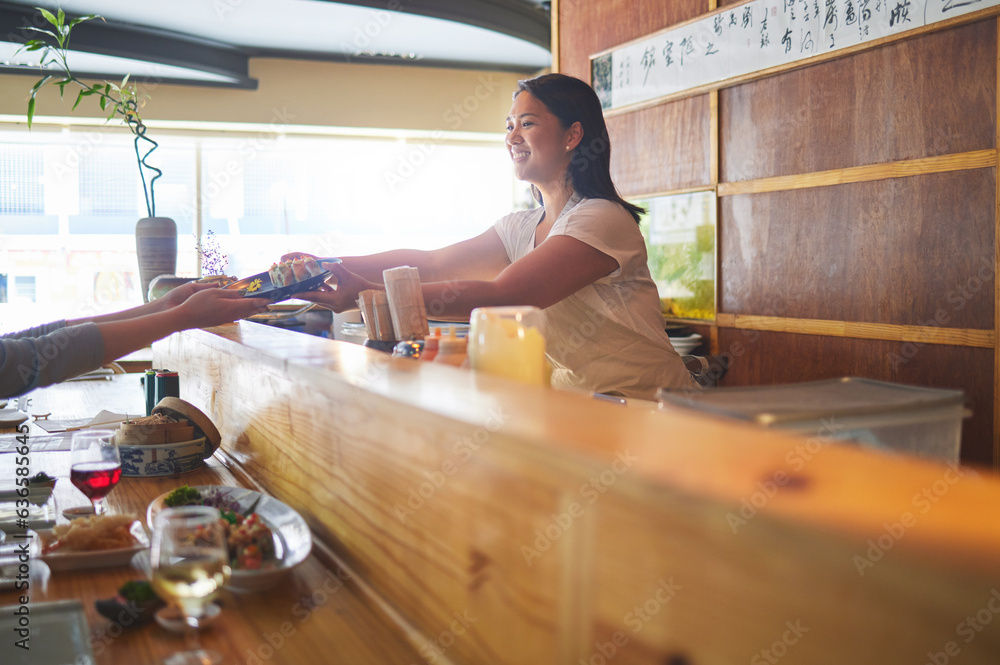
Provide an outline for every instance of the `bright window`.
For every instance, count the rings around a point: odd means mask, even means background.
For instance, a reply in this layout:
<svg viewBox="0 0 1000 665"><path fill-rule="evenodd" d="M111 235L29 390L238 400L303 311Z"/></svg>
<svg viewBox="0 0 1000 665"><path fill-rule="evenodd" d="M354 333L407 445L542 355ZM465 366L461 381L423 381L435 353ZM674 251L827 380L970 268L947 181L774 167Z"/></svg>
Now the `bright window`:
<svg viewBox="0 0 1000 665"><path fill-rule="evenodd" d="M155 137L161 144L148 161L164 171L155 184L156 215L174 218L178 228L178 275L195 276L199 270L196 242L212 230L221 251L229 257L227 275L243 276L267 269L282 253L299 250L325 256L360 254L401 247L434 248L476 235L513 208L527 206L526 187L514 180L501 135L468 141L460 137L395 138L261 133L181 132L162 130ZM32 131L0 131L0 275L6 276L6 304L0 297L0 331L16 330L47 321L123 309L141 303L133 232L138 219L147 215L131 137L117 128L89 127L55 129L36 126Z"/></svg>

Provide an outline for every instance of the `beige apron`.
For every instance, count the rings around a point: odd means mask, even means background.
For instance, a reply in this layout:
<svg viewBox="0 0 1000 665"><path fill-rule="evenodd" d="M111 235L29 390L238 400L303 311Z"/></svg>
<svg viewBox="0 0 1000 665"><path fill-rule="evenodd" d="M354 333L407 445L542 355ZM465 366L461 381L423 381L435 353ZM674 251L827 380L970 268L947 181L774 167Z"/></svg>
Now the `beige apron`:
<svg viewBox="0 0 1000 665"><path fill-rule="evenodd" d="M576 389L601 393L616 392L628 397L654 400L659 387L701 389L691 376L677 352L666 342L661 345L583 304L575 294L544 310L547 355L554 368L552 379L553 387Z"/></svg>

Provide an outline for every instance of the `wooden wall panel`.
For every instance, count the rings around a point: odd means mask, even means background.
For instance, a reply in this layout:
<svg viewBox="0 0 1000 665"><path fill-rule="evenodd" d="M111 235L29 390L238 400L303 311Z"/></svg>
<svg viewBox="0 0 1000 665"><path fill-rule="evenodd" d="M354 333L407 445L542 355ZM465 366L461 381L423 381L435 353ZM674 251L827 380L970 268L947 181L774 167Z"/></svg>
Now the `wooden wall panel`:
<svg viewBox="0 0 1000 665"><path fill-rule="evenodd" d="M710 142L709 95L702 95L607 119L612 148L612 176L621 193L627 197L711 184L709 150Z"/></svg>
<svg viewBox="0 0 1000 665"><path fill-rule="evenodd" d="M608 124L613 146L612 169L620 190L632 196L719 184L718 310L725 313L908 326L938 326L996 334L997 172L989 158L998 146L998 21L993 18L927 33L700 96L611 115ZM849 374L937 387L958 381L974 401L975 417L965 425L966 461L993 462L995 375L993 349L932 345L920 347L919 359L900 371L886 369L886 354L903 343L761 332L762 339L779 340L757 348L749 374L746 365L732 369L722 384L763 384ZM587 56L709 12L710 3L626 2L622 0L562 0L558 18L560 71L588 78ZM883 179L795 190L822 172L867 168L860 176ZM796 179L768 184L783 191L736 196L722 185L784 176ZM919 175L898 179L895 162L939 158L934 164L909 164ZM725 352L727 337L742 332L721 328L710 346ZM960 164L964 171L925 174L927 170ZM742 4L743 0L718 0L717 7Z"/></svg>
<svg viewBox="0 0 1000 665"><path fill-rule="evenodd" d="M930 34L723 90L719 92L720 178L724 182L803 173L992 148L996 146L996 21L986 20L955 29Z"/></svg>
<svg viewBox="0 0 1000 665"><path fill-rule="evenodd" d="M720 265L719 312L905 325L923 325L945 312L938 324L949 328L993 329L995 169L990 168L790 191L720 198Z"/></svg>
<svg viewBox="0 0 1000 665"><path fill-rule="evenodd" d="M731 355L730 368L720 384L725 386L772 385L847 376L855 376L906 384L963 390L973 415L964 421L962 435L962 462L991 466L993 457L993 350L941 345L920 345L907 343L719 328L719 351Z"/></svg>
<svg viewBox="0 0 1000 665"><path fill-rule="evenodd" d="M696 17L708 11L709 5L708 0L612 0L560 0L558 4L560 33L560 72L590 81L589 56L650 33Z"/></svg>

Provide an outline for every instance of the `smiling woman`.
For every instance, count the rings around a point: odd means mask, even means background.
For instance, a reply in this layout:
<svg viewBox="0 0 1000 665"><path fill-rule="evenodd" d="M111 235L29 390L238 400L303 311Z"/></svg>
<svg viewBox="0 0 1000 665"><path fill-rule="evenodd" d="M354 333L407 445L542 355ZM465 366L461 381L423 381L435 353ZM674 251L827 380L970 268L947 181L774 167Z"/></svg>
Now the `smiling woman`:
<svg viewBox="0 0 1000 665"><path fill-rule="evenodd" d="M637 221L641 209L621 199L610 177L610 142L597 95L584 81L556 73L519 82L507 120L507 147L517 178L530 183L542 207L508 214L479 236L433 251L402 250L344 258L340 264L328 264L337 290L299 295L339 311L355 308L359 291L382 288L382 271L406 264L420 271L424 302L443 318L466 319L474 307L528 304L541 308L549 360L554 368L552 385L651 399L658 387L697 388L665 332L658 294L648 271L646 249Z"/></svg>

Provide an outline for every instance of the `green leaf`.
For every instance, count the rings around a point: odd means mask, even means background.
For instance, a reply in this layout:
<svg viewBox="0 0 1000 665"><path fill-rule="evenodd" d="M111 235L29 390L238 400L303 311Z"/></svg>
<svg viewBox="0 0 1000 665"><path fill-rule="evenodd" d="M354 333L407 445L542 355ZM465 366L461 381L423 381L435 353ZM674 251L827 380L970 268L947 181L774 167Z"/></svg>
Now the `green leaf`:
<svg viewBox="0 0 1000 665"><path fill-rule="evenodd" d="M41 7L37 7L38 10L49 23L55 26L61 25L60 23L54 15L49 11Z"/></svg>
<svg viewBox="0 0 1000 665"><path fill-rule="evenodd" d="M98 18L104 20L102 16L96 14L92 14L79 17L70 21L69 26L71 28L80 23Z"/></svg>
<svg viewBox="0 0 1000 665"><path fill-rule="evenodd" d="M107 102L107 98L103 96L100 99L100 108L103 110L101 111L106 110Z"/></svg>
<svg viewBox="0 0 1000 665"><path fill-rule="evenodd" d="M70 112L75 111L75 110L82 100L83 97L89 94L90 90L81 90L78 94L78 96Z"/></svg>
<svg viewBox="0 0 1000 665"><path fill-rule="evenodd" d="M55 33L49 30L44 29L33 26L23 26L22 30L35 32L43 34L48 36L55 40L57 38Z"/></svg>
<svg viewBox="0 0 1000 665"><path fill-rule="evenodd" d="M64 79L64 80L58 82L57 84L60 90L60 98L63 98L64 94L64 90L66 85L69 81L68 79Z"/></svg>
<svg viewBox="0 0 1000 665"><path fill-rule="evenodd" d="M121 87L124 88L127 84L130 76L129 72L128 74L126 74L121 83Z"/></svg>
<svg viewBox="0 0 1000 665"><path fill-rule="evenodd" d="M58 21L59 25L64 25L65 23L65 16L64 12L60 7L58 10Z"/></svg>
<svg viewBox="0 0 1000 665"><path fill-rule="evenodd" d="M28 101L27 114L27 123L30 130L31 127L34 113L35 109L35 99L33 95Z"/></svg>
<svg viewBox="0 0 1000 665"><path fill-rule="evenodd" d="M35 83L31 90L31 97L33 98L40 88L45 85L45 84L54 77L52 75L48 75Z"/></svg>

